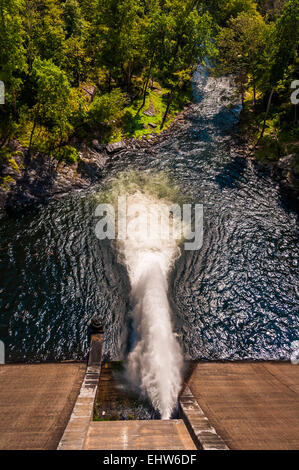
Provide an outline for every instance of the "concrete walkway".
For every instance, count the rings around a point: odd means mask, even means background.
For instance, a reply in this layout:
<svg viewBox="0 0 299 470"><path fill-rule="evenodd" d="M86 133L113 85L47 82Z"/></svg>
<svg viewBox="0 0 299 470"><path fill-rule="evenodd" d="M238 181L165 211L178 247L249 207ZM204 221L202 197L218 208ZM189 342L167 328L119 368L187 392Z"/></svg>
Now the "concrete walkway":
<svg viewBox="0 0 299 470"><path fill-rule="evenodd" d="M0 449L56 449L70 416L86 370L86 364L70 363L59 363L61 364L0 365Z"/></svg>
<svg viewBox="0 0 299 470"><path fill-rule="evenodd" d="M211 424L230 449L299 449L299 366L295 366L289 363L275 362L247 363L209 363L194 364L192 374L187 382L195 398Z"/></svg>
<svg viewBox="0 0 299 470"><path fill-rule="evenodd" d="M194 450L196 448L191 438L183 421L179 419L175 420L121 421L91 422L88 431L84 447L85 450Z"/></svg>
<svg viewBox="0 0 299 470"><path fill-rule="evenodd" d="M120 421L92 422L93 407L100 373L101 338L95 338L87 371L85 364L70 363L26 365L0 365L0 449L55 449L60 441L60 448L103 449L192 449L196 446L205 449L217 448L244 449L299 449L299 367L286 363L263 362L257 363L203 363L193 363L180 402L183 420L155 421ZM188 431L200 442L194 444Z"/></svg>

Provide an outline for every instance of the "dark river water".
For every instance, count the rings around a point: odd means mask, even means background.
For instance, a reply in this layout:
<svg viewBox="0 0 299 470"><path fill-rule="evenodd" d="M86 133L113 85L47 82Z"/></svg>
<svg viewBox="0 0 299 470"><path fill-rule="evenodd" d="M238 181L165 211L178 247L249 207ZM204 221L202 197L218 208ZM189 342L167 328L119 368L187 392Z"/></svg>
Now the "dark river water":
<svg viewBox="0 0 299 470"><path fill-rule="evenodd" d="M199 69L194 78L194 104L187 120L174 134L150 150L127 151L114 156L105 170L103 182L96 188L54 200L45 206L16 217L1 216L0 310L1 338L5 343L7 361L33 361L79 359L85 358L88 350L88 322L93 315L101 316L105 329L105 359L122 359L124 342L129 321L129 280L125 269L118 263L116 254L107 241L101 243L95 236L96 217L94 213L97 202L93 194L105 186L105 178L131 168L138 170L168 170L183 192L192 196L193 201L204 204L204 238L200 251L184 252L176 264L169 280L169 295L173 309L173 322L186 358L215 360L220 359L289 359L292 341L299 340L298 295L298 233L296 229L296 215L282 195L276 182L242 157L241 146L231 137L238 120L239 104L228 105L234 91L228 80L211 78L203 69Z"/></svg>

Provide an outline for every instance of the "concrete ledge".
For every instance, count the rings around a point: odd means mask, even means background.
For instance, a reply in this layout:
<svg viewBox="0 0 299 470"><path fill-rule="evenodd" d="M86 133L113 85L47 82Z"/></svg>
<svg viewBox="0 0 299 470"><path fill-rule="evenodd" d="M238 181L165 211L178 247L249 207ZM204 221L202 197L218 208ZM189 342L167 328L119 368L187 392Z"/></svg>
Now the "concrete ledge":
<svg viewBox="0 0 299 470"><path fill-rule="evenodd" d="M101 334L94 334L91 338L91 342L89 360L84 380L83 382L69 421L57 448L57 450L83 450L90 423L93 418L93 414L94 404L97 392L101 370L102 348L103 339Z"/></svg>
<svg viewBox="0 0 299 470"><path fill-rule="evenodd" d="M194 442L198 449L205 450L229 450L229 449L222 439L217 433L215 429L211 426L208 420L188 386L186 386L179 399L179 402L181 414Z"/></svg>
<svg viewBox="0 0 299 470"><path fill-rule="evenodd" d="M214 427L231 450L299 450L299 367L288 362L260 361L251 362L247 361L233 362L209 362L201 361L190 364L192 372L186 382L210 423Z"/></svg>
<svg viewBox="0 0 299 470"><path fill-rule="evenodd" d="M87 450L195 450L196 448L193 441L188 432L184 423L180 418L175 420L159 420L115 421L92 422L89 427L88 434L86 439L84 448Z"/></svg>
<svg viewBox="0 0 299 470"><path fill-rule="evenodd" d="M0 450L52 450L56 449L67 425L83 381L86 370L86 363L44 363L40 364L12 364L0 365Z"/></svg>

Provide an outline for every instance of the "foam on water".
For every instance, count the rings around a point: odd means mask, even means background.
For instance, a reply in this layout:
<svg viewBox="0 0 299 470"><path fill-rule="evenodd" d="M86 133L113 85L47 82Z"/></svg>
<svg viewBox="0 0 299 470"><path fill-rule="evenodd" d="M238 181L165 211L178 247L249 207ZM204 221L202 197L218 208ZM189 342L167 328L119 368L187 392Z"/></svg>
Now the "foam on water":
<svg viewBox="0 0 299 470"><path fill-rule="evenodd" d="M181 385L181 372L183 361L181 350L172 328L171 311L168 299L168 276L173 263L180 254L180 250L176 241L172 238L164 239L163 234L167 227L163 227L169 218L168 207L160 200L156 199L152 196L138 192L127 197L128 228L126 240L118 240L118 247L128 271L131 284L131 295L132 299L134 328L137 335L137 341L128 358L128 375L133 384L137 385L150 399L154 407L160 412L162 419L169 419L176 404ZM151 219L150 235L147 230L147 224L140 224L140 212L136 211L136 206ZM162 217L154 217L158 212Z"/></svg>

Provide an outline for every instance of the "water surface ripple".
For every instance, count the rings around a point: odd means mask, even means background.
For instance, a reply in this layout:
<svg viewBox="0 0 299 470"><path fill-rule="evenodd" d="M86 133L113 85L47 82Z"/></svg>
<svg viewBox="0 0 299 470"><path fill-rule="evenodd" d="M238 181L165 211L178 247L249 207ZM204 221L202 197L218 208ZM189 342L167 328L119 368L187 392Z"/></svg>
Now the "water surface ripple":
<svg viewBox="0 0 299 470"><path fill-rule="evenodd" d="M107 177L129 168L144 170L168 170L184 191L192 195L193 201L204 203L204 243L201 251L183 253L170 278L170 299L173 306L175 327L186 356L193 359L289 359L292 341L299 339L298 298L298 236L295 213L283 202L278 184L243 158L239 146L232 136L238 117L239 105L229 106L228 99L233 95L233 89L226 79L213 79L200 67L194 77L195 103L186 122L170 137L149 151L143 150L128 151L113 156L106 170ZM6 343L6 360L11 361L27 361L81 359L87 354L87 323L94 314L102 316L106 328L105 357L115 359L121 357L128 322L129 282L125 269L119 264L115 253L107 242L99 242L94 235L96 202L93 190L67 196L17 218L3 216L1 220L0 311L1 337Z"/></svg>

